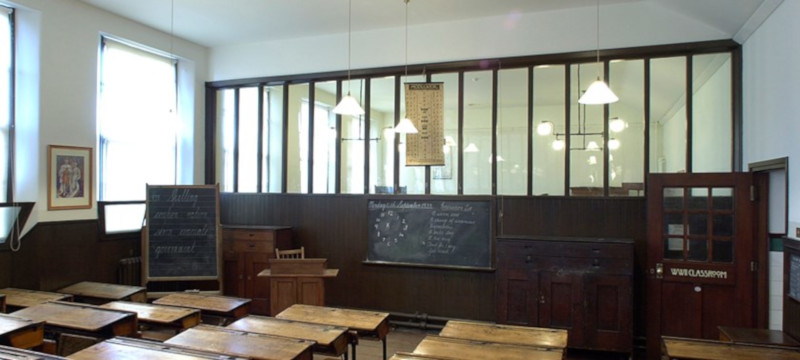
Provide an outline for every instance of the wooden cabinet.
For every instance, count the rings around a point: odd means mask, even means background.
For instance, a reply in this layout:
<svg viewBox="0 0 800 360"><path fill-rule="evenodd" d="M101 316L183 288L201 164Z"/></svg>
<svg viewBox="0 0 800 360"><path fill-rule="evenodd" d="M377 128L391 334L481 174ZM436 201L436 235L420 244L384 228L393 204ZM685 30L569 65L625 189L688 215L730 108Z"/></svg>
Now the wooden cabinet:
<svg viewBox="0 0 800 360"><path fill-rule="evenodd" d="M251 299L250 312L256 314L269 315L270 303L270 287L267 279L256 277L259 272L269 267L269 259L274 257L274 248L292 248L291 227L259 226L222 226L223 240L223 257L224 261L223 276L223 294L226 295Z"/></svg>
<svg viewBox="0 0 800 360"><path fill-rule="evenodd" d="M621 239L607 239L538 237L534 238L500 238L497 242L497 323L568 329L568 347L611 351L628 352L632 351L633 303L633 241Z"/></svg>

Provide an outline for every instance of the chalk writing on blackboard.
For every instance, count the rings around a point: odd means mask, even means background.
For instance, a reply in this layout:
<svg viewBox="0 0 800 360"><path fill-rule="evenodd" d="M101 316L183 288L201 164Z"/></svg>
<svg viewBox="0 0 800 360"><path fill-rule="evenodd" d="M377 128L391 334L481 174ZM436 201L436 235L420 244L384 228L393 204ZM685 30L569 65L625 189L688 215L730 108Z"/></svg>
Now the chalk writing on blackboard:
<svg viewBox="0 0 800 360"><path fill-rule="evenodd" d="M146 273L147 280L208 279L217 279L219 275L219 224L218 209L219 205L218 186L147 186L147 233L145 257Z"/></svg>
<svg viewBox="0 0 800 360"><path fill-rule="evenodd" d="M791 254L790 257L789 290L789 296L798 301L800 301L800 255L795 254Z"/></svg>
<svg viewBox="0 0 800 360"><path fill-rule="evenodd" d="M369 245L367 262L456 267L464 267L491 268L491 255L490 210L489 201L417 200L370 200L368 204L368 231Z"/></svg>

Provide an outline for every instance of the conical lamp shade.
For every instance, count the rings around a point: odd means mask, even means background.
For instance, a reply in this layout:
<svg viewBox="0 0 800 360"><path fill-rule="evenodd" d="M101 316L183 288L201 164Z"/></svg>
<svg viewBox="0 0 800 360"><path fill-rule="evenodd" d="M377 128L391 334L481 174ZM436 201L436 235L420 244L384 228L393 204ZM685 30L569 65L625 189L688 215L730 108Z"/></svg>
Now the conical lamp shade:
<svg viewBox="0 0 800 360"><path fill-rule="evenodd" d="M410 119L406 118L403 118L397 125L394 129L395 132L398 133L415 134L419 132Z"/></svg>
<svg viewBox="0 0 800 360"><path fill-rule="evenodd" d="M341 115L357 116L362 115L365 113L364 109L360 106L355 98L348 93L346 96L342 98L338 105L333 109L333 113Z"/></svg>
<svg viewBox="0 0 800 360"><path fill-rule="evenodd" d="M582 95L578 101L581 104L585 104L592 105L613 103L619 100L619 99L607 85L602 81L598 78L598 79L590 85L586 92Z"/></svg>

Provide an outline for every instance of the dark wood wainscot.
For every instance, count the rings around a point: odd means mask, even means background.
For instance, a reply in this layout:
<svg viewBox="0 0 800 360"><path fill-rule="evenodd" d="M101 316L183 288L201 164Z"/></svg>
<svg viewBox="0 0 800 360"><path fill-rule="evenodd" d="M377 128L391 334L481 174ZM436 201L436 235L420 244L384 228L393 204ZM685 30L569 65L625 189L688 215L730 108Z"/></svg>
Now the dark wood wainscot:
<svg viewBox="0 0 800 360"><path fill-rule="evenodd" d="M634 247L632 240L621 239L548 237L506 238L497 239L497 271L496 275L497 323L564 329L568 330L568 347L597 350L624 352L632 352Z"/></svg>
<svg viewBox="0 0 800 360"><path fill-rule="evenodd" d="M269 267L269 259L275 257L274 248L287 249L292 247L292 231L291 227L261 226L225 225L222 228L223 243L224 273L224 295L252 299L250 306L250 313L264 315L270 315L270 289L269 282L264 278L257 278L259 272Z"/></svg>

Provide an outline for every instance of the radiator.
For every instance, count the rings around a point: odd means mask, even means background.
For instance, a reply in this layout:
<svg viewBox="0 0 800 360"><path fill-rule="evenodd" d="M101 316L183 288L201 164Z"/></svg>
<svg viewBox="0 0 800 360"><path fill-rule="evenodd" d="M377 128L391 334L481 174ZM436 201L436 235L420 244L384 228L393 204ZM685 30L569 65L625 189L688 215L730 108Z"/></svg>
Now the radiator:
<svg viewBox="0 0 800 360"><path fill-rule="evenodd" d="M117 284L127 285L140 286L142 285L141 276L142 269L141 268L141 257L129 257L120 259L117 272Z"/></svg>

